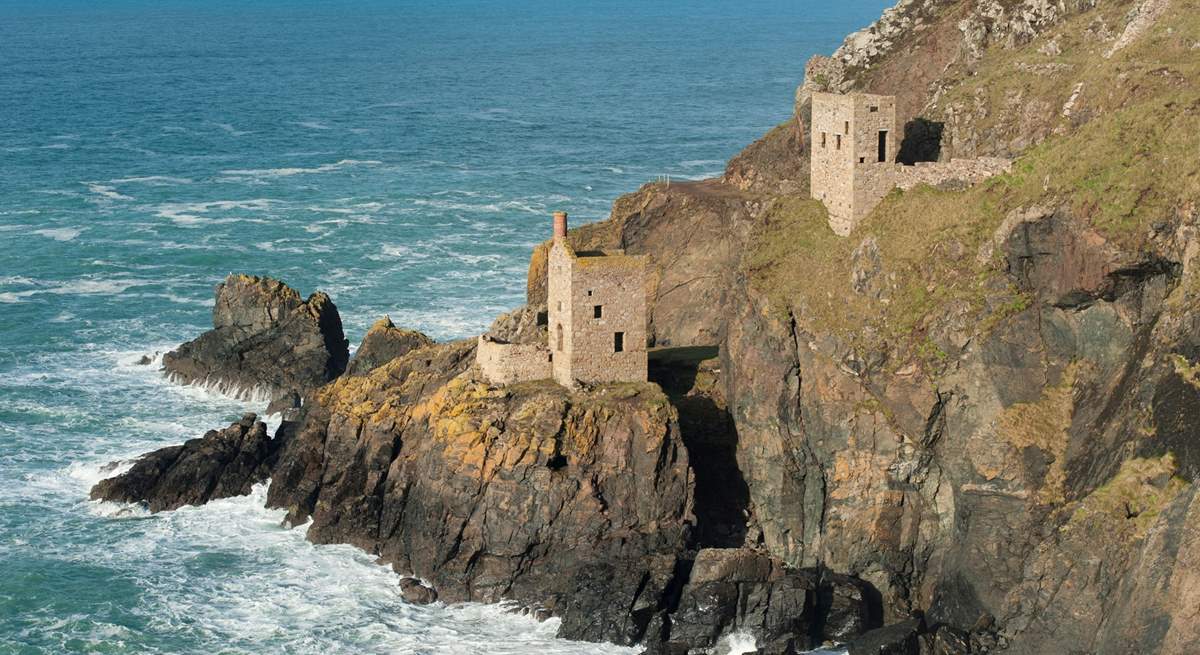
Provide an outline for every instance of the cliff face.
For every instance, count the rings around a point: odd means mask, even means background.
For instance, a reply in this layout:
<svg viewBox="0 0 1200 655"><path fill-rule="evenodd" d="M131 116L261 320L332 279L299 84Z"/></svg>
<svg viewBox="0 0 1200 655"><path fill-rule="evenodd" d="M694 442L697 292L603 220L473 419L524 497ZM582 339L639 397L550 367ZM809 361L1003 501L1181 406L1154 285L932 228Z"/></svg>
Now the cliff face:
<svg viewBox="0 0 1200 655"><path fill-rule="evenodd" d="M1162 2L988 3L902 1L871 29L851 37L831 60L814 60L798 96L797 116L734 159L721 182L646 187L616 202L611 220L574 231L571 237L651 255L661 279L681 280L698 292L695 305L680 309L659 283L652 291L654 335L664 343L721 345L719 376L731 421L738 473L749 490L747 541L796 566L821 566L866 578L879 590L889 622L921 610L940 644L961 644L948 652L1186 652L1199 630L1189 575L1200 530L1192 512L1200 435L1196 266L1200 131L1194 48L1200 41L1200 6L1173 1L1166 21ZM894 193L847 239L828 232L823 207L806 199L806 151L795 129L805 121L806 94L816 88L897 94L909 138L902 159L1000 154L1018 157L1012 173L961 192L920 188ZM531 298L537 298L541 261L531 263ZM693 274L704 253L711 253L703 281Z"/></svg>

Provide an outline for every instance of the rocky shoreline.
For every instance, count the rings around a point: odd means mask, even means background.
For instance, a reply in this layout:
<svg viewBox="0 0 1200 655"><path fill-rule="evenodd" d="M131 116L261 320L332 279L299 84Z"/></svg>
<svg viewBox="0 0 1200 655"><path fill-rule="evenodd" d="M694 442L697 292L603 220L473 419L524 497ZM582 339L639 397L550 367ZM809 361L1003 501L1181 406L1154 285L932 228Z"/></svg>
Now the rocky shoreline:
<svg viewBox="0 0 1200 655"><path fill-rule="evenodd" d="M306 299L279 281L235 275L218 287L213 329L163 359L167 375L230 390L264 389L285 420L274 437L252 416L185 444L148 454L127 473L96 485L92 497L144 504L155 512L246 491L269 478L269 501L318 543L349 543L373 553L405 577L403 593L414 602L511 601L537 617L561 617L561 637L641 646L649 653L705 653L733 632L750 633L765 655L842 642L853 653L930 655L1077 653L1187 655L1200 640L1200 513L1196 477L1200 472L1200 236L1194 151L1178 146L1200 132L1194 91L1200 23L1189 5L1167 27L1157 4L1121 2L1015 3L916 0L902 2L828 58L810 61L791 119L733 158L722 180L648 185L616 201L610 219L571 230L569 244L579 251L613 249L647 257L650 382L569 390L547 382L492 386L473 372L475 339L440 344L381 320L350 361L336 306L320 292ZM811 92L849 90L894 95L906 133L901 160L1013 157L1013 171L970 189L917 187L892 193L849 237L835 237L809 194L805 127ZM546 245L530 257L527 306L498 319L489 334L510 343L545 342Z"/></svg>

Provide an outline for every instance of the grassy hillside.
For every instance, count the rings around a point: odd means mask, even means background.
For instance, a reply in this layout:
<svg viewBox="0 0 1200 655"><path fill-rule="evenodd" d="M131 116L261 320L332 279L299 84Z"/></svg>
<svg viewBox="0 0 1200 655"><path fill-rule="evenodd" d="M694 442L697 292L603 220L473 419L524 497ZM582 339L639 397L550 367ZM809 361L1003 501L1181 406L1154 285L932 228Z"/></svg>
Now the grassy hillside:
<svg viewBox="0 0 1200 655"><path fill-rule="evenodd" d="M744 261L753 286L768 295L775 310L793 312L799 321L821 326L862 352L883 348L894 352L893 367L914 360L935 368L946 352L929 331L934 319L964 321L986 330L1000 317L1023 309L1029 301L1003 281L999 261L988 246L1007 215L1034 206L1063 210L1126 251L1145 250L1155 225L1189 220L1200 194L1200 85L1194 84L1200 69L1200 9L1195 2L1176 2L1169 14L1131 44L1108 58L1104 56L1113 44L1091 35L1097 24L1117 25L1116 6L1106 5L1068 21L1031 43L1015 49L991 48L978 65L977 74L949 84L938 106L951 107L979 98L988 106L1005 107L1017 96L1030 106L1052 105L1058 117L1051 136L1020 154L1011 172L961 192L922 188L890 194L849 238L838 238L827 228L823 206L799 196L775 197ZM881 297L853 290L854 251L870 235L878 244L881 267L874 284L885 290ZM980 116L979 130L1007 128L986 123L989 116L1003 117L1000 111Z"/></svg>

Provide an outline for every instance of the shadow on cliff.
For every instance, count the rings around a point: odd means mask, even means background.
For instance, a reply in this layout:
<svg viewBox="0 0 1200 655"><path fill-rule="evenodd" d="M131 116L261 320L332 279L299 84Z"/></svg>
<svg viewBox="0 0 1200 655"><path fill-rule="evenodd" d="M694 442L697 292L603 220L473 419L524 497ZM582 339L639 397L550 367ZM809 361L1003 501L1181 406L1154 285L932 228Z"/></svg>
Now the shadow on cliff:
<svg viewBox="0 0 1200 655"><path fill-rule="evenodd" d="M750 497L748 486L737 464L736 455L738 438L734 422L726 407L720 385L715 383L720 373L716 347L682 347L660 349L650 352L649 379L660 385L678 411L681 434L695 478L695 509L697 524L694 539L696 548L726 548L743 546L747 532L747 515Z"/></svg>
<svg viewBox="0 0 1200 655"><path fill-rule="evenodd" d="M938 161L941 155L941 147L945 123L918 117L905 124L904 135L897 157L898 162L907 165L912 165L918 162L933 162Z"/></svg>

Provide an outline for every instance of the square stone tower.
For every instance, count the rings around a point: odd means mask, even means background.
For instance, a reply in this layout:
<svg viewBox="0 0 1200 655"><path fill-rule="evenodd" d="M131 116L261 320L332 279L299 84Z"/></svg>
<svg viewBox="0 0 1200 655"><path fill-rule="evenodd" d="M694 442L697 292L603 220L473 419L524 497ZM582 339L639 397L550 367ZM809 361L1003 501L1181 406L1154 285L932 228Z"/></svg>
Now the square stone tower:
<svg viewBox="0 0 1200 655"><path fill-rule="evenodd" d="M645 261L643 257L626 255L620 250L575 252L566 241L567 224L565 212L554 214L554 238L548 261L548 314L549 342L554 380L568 387L576 382L595 383L647 380Z"/></svg>
<svg viewBox="0 0 1200 655"><path fill-rule="evenodd" d="M814 93L812 97L811 140L811 197L822 201L828 210L830 226L837 235L846 236L878 203L895 185L897 166L895 162L901 138L896 129L895 97L882 95Z"/></svg>

